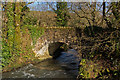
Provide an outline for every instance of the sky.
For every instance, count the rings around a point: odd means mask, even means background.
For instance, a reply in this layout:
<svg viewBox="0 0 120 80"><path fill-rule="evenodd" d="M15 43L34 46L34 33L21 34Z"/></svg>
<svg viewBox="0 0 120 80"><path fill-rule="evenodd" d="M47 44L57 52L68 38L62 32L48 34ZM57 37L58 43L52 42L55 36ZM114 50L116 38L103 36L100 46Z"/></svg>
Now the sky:
<svg viewBox="0 0 120 80"><path fill-rule="evenodd" d="M18 1L29 2L59 2L63 1L70 2L92 2L90 1L95 2L103 2L103 1L103 0L0 0L0 1L5 2L5 1L10 2ZM105 1L108 2L116 2L120 1L120 0L104 0Z"/></svg>
<svg viewBox="0 0 120 80"><path fill-rule="evenodd" d="M28 5L28 8L29 6L30 10L35 11L40 11L51 10L49 11L53 10L48 6L50 5L46 6L48 4L45 2L35 2L33 3ZM54 3L53 6L56 6L56 3ZM53 8L56 9L56 7Z"/></svg>
<svg viewBox="0 0 120 80"><path fill-rule="evenodd" d="M46 6L48 4L45 2L35 2L33 3L28 5L28 8L29 6L30 10L41 11L45 11L46 9L49 10L53 10L48 6L50 5ZM55 3L54 6L56 5Z"/></svg>
<svg viewBox="0 0 120 80"><path fill-rule="evenodd" d="M29 6L30 10L35 11L45 11L45 9L49 10L53 10L48 6L45 6L46 2L37 2L41 0L36 1L38 0L35 1L36 0L26 0L29 1L33 1L35 2L33 3L28 5L28 8ZM102 2L104 0L98 0L96 1ZM1 10L1 5L0 7L0 12ZM54 6L56 5L55 3ZM42 1L43 1L44 0L42 0ZM49 1L50 1L51 0L49 0ZM64 0L62 0L62 1L63 1ZM66 0L66 1L67 1L68 0Z"/></svg>
<svg viewBox="0 0 120 80"><path fill-rule="evenodd" d="M23 0L25 1L29 1L30 2L34 1L41 2L59 2L63 1L70 2L92 2L90 1L95 2L103 2L103 1L103 0L27 0ZM105 0L104 1L105 1L108 2L112 2L115 1L113 2L118 1L120 0Z"/></svg>

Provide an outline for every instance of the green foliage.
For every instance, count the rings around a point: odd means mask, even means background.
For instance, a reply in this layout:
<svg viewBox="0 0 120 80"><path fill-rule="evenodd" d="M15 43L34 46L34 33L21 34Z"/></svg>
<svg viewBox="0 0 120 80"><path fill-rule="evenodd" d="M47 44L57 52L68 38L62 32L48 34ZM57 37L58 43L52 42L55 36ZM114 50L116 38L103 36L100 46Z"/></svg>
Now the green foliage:
<svg viewBox="0 0 120 80"><path fill-rule="evenodd" d="M67 3L65 2L57 2L57 12L56 10L57 16L57 25L60 26L67 26L67 15L68 17L67 10Z"/></svg>
<svg viewBox="0 0 120 80"><path fill-rule="evenodd" d="M90 78L97 79L101 79L99 80L104 79L118 79L120 74L118 69L117 68L115 69L116 68L113 69L109 67L105 67L107 66L105 62L94 60L82 59L80 63L81 68L80 66L79 71L79 79L92 79Z"/></svg>
<svg viewBox="0 0 120 80"><path fill-rule="evenodd" d="M7 13L6 13L8 18L8 22L7 23L8 29L7 33L8 35L7 34L8 40L8 46L11 54L12 54L12 50L14 38L14 30L15 32L14 28L15 30L14 25L14 4L12 3L8 3L10 4L6 6L9 7L7 9Z"/></svg>
<svg viewBox="0 0 120 80"><path fill-rule="evenodd" d="M21 4L23 3L16 3L8 2L7 4L6 2L5 11L7 21L8 22L3 24L6 24L7 28L6 26L7 29L3 29L2 42L2 66L7 66L5 65L9 64L11 57L15 56L13 55L18 55L19 57L19 53L22 53L21 50L22 52L21 47L21 31L20 27L21 23L20 25L21 18L21 14L22 8L23 8Z"/></svg>
<svg viewBox="0 0 120 80"><path fill-rule="evenodd" d="M37 23L37 18L35 18L31 16L26 16L26 18L23 22L24 25L36 25Z"/></svg>
<svg viewBox="0 0 120 80"><path fill-rule="evenodd" d="M82 59L80 63L80 67L81 66L79 70L79 73L82 79L83 78L87 79L90 78L96 78L101 70L104 68L97 63L98 62L94 63L96 62L91 60L86 59Z"/></svg>
<svg viewBox="0 0 120 80"><path fill-rule="evenodd" d="M36 26L32 26L35 25L37 20L36 19L32 17L33 18L25 19L25 13L26 14L28 11L29 13L29 8L22 3L14 3L8 2L6 7L5 5L5 13L7 21L8 22L3 24L6 24L7 28L6 26L7 29L3 29L2 42L2 66L4 67L12 62L13 62L18 59L14 58L16 57L20 58L19 57L27 52L28 54L24 57L28 57L27 55L32 52L31 49L30 43L31 45L30 39L28 43L29 44L24 45L23 43L22 45L22 41L25 41L25 38L24 40L22 39L26 37L22 37L24 35L25 31L23 28L24 27L26 27L26 26L25 24L28 24L27 27L30 30L26 33L30 32L30 33L26 35L28 35L27 37L29 37L29 34L30 34L33 40L33 44L35 44L35 43L38 38L39 37L43 34L44 30L41 28ZM23 25L22 18L23 20L24 18L26 22L25 21ZM31 19L33 19L32 22L34 23L30 23L31 21Z"/></svg>
<svg viewBox="0 0 120 80"><path fill-rule="evenodd" d="M7 44L8 43L3 42L6 40L3 40L2 43L2 66L4 66L8 64L9 62L9 58L10 58L12 54L10 54L10 49Z"/></svg>
<svg viewBox="0 0 120 80"><path fill-rule="evenodd" d="M8 19L6 27L7 25L7 29L6 33L8 34L3 34L2 37L2 66L4 66L8 64L9 63L9 59L12 55L14 46L14 34L15 30L14 23L14 8L15 4L11 3L8 3L7 7L6 5L6 11L5 9L6 13L6 16ZM3 33L5 33L4 31Z"/></svg>
<svg viewBox="0 0 120 80"><path fill-rule="evenodd" d="M92 77L92 76L90 77L90 75L92 75L96 76L101 79L109 79L107 78L113 79L117 77L118 79L120 67L120 59L119 61L120 53L120 42L119 44L120 40L119 35L120 31L119 30L115 30L113 31L107 32L107 35L104 36L104 39L102 35L102 41L99 35L100 42L99 40L97 40L98 44L92 47L94 48L91 48L91 52L89 52L85 54L83 54L83 55L85 59L82 59L80 63L81 66L80 69L79 73L83 79L84 78L96 78L96 77ZM94 40L96 39L95 37ZM109 36L108 34L109 33ZM105 38L106 37L108 38ZM95 75L94 74L95 72Z"/></svg>
<svg viewBox="0 0 120 80"><path fill-rule="evenodd" d="M30 25L26 25L23 27L27 27L29 29L33 42L33 46L35 44L38 38L44 34L44 28L36 26Z"/></svg>
<svg viewBox="0 0 120 80"><path fill-rule="evenodd" d="M30 8L26 6L25 5L22 9L22 12L29 12L30 10ZM24 15L25 15L25 14L24 13Z"/></svg>

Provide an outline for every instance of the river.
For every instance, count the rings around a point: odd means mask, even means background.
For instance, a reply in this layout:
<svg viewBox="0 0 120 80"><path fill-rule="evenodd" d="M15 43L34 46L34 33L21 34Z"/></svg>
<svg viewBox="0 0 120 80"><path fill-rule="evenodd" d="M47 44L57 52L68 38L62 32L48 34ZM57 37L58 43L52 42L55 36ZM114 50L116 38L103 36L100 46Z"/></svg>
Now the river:
<svg viewBox="0 0 120 80"><path fill-rule="evenodd" d="M68 50L67 52L63 52L60 54L62 55L55 59L47 59L39 63L34 65L32 64L28 64L28 65L18 69L15 71L7 72L2 74L2 78L76 78L78 74L78 69L79 61L77 57L75 55L78 53L73 49Z"/></svg>

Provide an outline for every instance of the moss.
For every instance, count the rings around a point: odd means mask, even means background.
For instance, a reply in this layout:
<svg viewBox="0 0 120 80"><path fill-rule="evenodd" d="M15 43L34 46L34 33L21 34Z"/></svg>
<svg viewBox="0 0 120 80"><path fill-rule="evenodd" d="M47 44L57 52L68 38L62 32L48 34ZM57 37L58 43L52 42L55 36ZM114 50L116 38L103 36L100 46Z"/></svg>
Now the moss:
<svg viewBox="0 0 120 80"><path fill-rule="evenodd" d="M37 58L36 59L35 54L32 50L31 41L32 41L30 32L29 31L27 28L28 27L22 27L22 32L20 34L22 35L20 35L16 33L15 36L16 34L16 39L14 41L21 39L20 41L22 42L19 42L21 43L17 42L15 43L17 44L19 43L19 45L18 47L18 45L14 47L17 47L14 49L15 51L9 60L9 64L4 66L3 68L3 72L10 71L15 69L21 67L30 63L37 63L41 61L42 60ZM20 49L19 51L19 47L19 46L21 46L22 46Z"/></svg>
<svg viewBox="0 0 120 80"><path fill-rule="evenodd" d="M44 33L44 28L42 27L30 25L25 25L22 27L23 28L21 29L28 28L30 36L31 36L33 43L34 46L38 38L42 36Z"/></svg>

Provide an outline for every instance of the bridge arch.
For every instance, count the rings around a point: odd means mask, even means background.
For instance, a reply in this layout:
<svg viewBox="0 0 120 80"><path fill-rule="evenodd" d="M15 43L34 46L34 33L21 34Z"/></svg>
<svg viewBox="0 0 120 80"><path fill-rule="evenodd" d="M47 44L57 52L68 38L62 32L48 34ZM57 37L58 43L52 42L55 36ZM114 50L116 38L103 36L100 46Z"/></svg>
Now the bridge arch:
<svg viewBox="0 0 120 80"><path fill-rule="evenodd" d="M53 57L54 58L56 58L60 56L61 54L61 52L65 51L69 48L68 45L62 42L52 42L54 43L50 43L48 47L48 49L49 55Z"/></svg>
<svg viewBox="0 0 120 80"><path fill-rule="evenodd" d="M34 48L33 49L33 50L36 55L36 57L45 58L52 57L56 56L54 54L56 53L54 53L57 49L61 49L59 47L64 44L66 44L66 45L70 47L68 48L72 48L76 50L77 50L78 54L79 52L79 48L78 50L79 46L80 42L79 44L80 39L79 41L80 38L77 34L79 33L80 35L80 32L74 28L56 28L58 29L54 28L56 29L52 28L48 28L46 29L45 30L44 36L43 34L37 41ZM52 47L54 47L54 50L52 50Z"/></svg>

